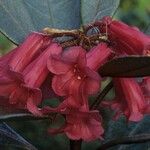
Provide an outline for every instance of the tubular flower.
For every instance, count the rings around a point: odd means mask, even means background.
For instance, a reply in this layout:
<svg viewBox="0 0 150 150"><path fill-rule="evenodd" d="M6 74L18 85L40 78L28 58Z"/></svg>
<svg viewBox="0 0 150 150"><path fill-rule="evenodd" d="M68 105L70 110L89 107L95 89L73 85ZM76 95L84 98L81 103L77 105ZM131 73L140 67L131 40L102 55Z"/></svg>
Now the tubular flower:
<svg viewBox="0 0 150 150"><path fill-rule="evenodd" d="M113 78L115 90L116 92L116 97L114 101L112 102L111 103L111 108L114 110L116 110L116 117L117 119L122 112L128 119L128 120L133 121L139 121L143 118L143 114L147 113L144 111L146 110L148 106L145 98L143 94L143 92L140 86L134 79L128 78L115 78L114 80Z"/></svg>
<svg viewBox="0 0 150 150"><path fill-rule="evenodd" d="M47 36L41 33L38 33L34 32L30 34L29 35L26 39L16 50L13 56L11 57L13 57L9 62L10 69L11 69L17 72L21 72L37 55L42 52L42 50L46 48L51 42L50 38Z"/></svg>
<svg viewBox="0 0 150 150"><path fill-rule="evenodd" d="M85 141L89 141L97 139L102 139L102 137L101 137L104 132L104 131L101 124L101 116L100 116L98 111L83 112L75 111L71 111L67 113L65 113L66 117L66 123L65 125L58 129L51 129L48 131L52 134L55 134L64 132L70 139L75 140L79 140L81 139Z"/></svg>
<svg viewBox="0 0 150 150"><path fill-rule="evenodd" d="M48 61L48 68L51 72L55 74L54 78L52 80L52 87L55 93L59 95L60 96L66 96L70 106L77 107L83 107L86 111L88 107L87 102L87 98L90 94L94 94L95 93L99 90L100 86L100 81L101 79L99 75L96 71L107 59L110 55L111 54L111 50L103 43L104 44L100 44L94 48L88 53L85 52L85 50L78 46L72 47L68 50L65 51L58 55L51 55L50 59ZM100 57L92 57L92 55L96 56L97 55ZM102 59L98 59L102 57L104 56L104 58Z"/></svg>
<svg viewBox="0 0 150 150"><path fill-rule="evenodd" d="M9 96L9 95L15 87L16 85L17 84L23 81L22 76L21 74L24 68L43 51L44 47L45 49L50 42L51 44L51 40L45 35L38 33L31 33L21 45L13 50L7 54L1 57L0 58L0 96L5 96L5 97Z"/></svg>
<svg viewBox="0 0 150 150"><path fill-rule="evenodd" d="M94 140L101 137L104 131L101 124L101 117L98 111L89 111L88 96L95 93L99 90L100 86L100 77L96 71L104 63L105 63L112 53L110 49L108 48L106 44L102 43L92 49L87 53L82 48L78 46L70 48L70 49L60 53L59 55L51 55L48 61L48 68L51 72L55 74L55 75L52 81L52 87L55 93L61 96L65 96L65 100L56 108L46 107L41 111L45 114L52 112L57 112L65 115L66 122L64 126L58 129L50 129L49 132L55 134L64 132L70 139L77 140L82 139L85 141L89 141Z"/></svg>
<svg viewBox="0 0 150 150"><path fill-rule="evenodd" d="M49 72L47 68L47 60L49 56L53 53L57 54L61 51L61 47L54 43L53 43L45 50L31 63L24 69L22 73L24 81L16 86L15 90L14 88L10 95L9 100L10 103L16 105L20 108L24 108L27 107L27 109L31 112L36 115L41 115L41 114L38 110L37 106L41 103L42 97L42 93L40 89L40 88L42 84L45 80L46 79Z"/></svg>
<svg viewBox="0 0 150 150"><path fill-rule="evenodd" d="M140 31L137 27L133 27L129 26L126 24L120 21L112 20L112 18L110 17L104 17L102 20L96 23L99 27L99 28L102 33L106 33L107 31L109 42L110 40L111 46L115 49L113 50L117 52L120 54L125 54L132 55L136 54L139 55L143 54L145 50L150 49L150 36L146 35Z"/></svg>

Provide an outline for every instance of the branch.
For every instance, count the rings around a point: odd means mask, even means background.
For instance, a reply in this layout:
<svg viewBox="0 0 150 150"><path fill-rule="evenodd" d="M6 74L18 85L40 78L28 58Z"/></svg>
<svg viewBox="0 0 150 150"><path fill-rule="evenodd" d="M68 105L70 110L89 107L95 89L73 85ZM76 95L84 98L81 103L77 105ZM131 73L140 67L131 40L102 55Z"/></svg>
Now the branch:
<svg viewBox="0 0 150 150"><path fill-rule="evenodd" d="M143 143L150 141L150 134L140 134L138 135L123 137L122 138L120 137L118 138L108 142L100 146L97 150L108 150L108 148L121 144L133 144L138 143L136 144Z"/></svg>
<svg viewBox="0 0 150 150"><path fill-rule="evenodd" d="M113 85L113 84L112 80L103 90L97 97L93 103L92 104L90 108L91 109L96 109L104 98L108 92L112 89Z"/></svg>
<svg viewBox="0 0 150 150"><path fill-rule="evenodd" d="M45 33L53 37L60 37L65 35L66 36L78 37L78 35L80 31L80 29L76 30L65 30L61 29L49 28L47 27L43 29L43 33Z"/></svg>

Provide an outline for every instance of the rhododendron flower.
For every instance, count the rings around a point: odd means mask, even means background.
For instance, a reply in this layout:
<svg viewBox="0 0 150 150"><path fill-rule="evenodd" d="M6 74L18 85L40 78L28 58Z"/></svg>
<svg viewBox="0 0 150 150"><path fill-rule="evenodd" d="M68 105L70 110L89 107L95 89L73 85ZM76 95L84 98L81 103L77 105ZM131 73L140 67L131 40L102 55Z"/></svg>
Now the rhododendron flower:
<svg viewBox="0 0 150 150"><path fill-rule="evenodd" d="M88 96L95 93L99 90L100 86L100 77L96 71L102 64L106 62L109 57L111 56L112 52L105 43L102 43L92 49L87 53L86 53L84 49L78 46L73 47L57 55L52 55L48 61L48 67L51 72L55 74L55 75L52 81L52 87L55 93L61 96L66 96L65 100L56 108L52 108L48 106L41 111L45 114L52 112L56 112L65 115L66 119L66 124L62 128L54 130L49 130L54 134L58 133L63 132L70 138L75 140L82 139L86 141L94 140L101 137L104 131L101 125L101 118L98 112L93 111L89 111Z"/></svg>
<svg viewBox="0 0 150 150"><path fill-rule="evenodd" d="M108 58L111 54L112 53L110 49L105 45L107 44L102 43L92 49L90 52L86 53L84 49L78 46L72 47L68 50L66 50L58 55L51 55L50 59L48 61L48 68L51 72L55 74L55 75L52 81L52 87L55 93L61 96L67 96L70 102L70 106L75 107L83 107L83 109L87 110L88 106L87 105L87 99L88 95L96 93L99 90L100 86L100 77L98 73L96 71Z"/></svg>
<svg viewBox="0 0 150 150"><path fill-rule="evenodd" d="M12 55L12 59L9 61L9 65L11 69L17 72L21 72L37 55L43 51L43 49L45 49L51 42L50 38L47 36L41 33L38 33L34 32L30 34L29 34L26 39L16 50L13 56Z"/></svg>
<svg viewBox="0 0 150 150"><path fill-rule="evenodd" d="M49 73L48 69L47 68L47 60L51 53L55 53L56 54L60 52L61 51L61 47L54 43L53 43L45 50L31 63L24 69L22 73L24 81L21 83L16 85L16 86L11 93L9 98L9 102L12 104L17 105L17 107L22 108L23 106L23 108L27 107L27 109L31 112L36 115L41 115L41 114L38 110L37 106L41 103L42 98L42 94L40 88L40 87L47 77L47 76Z"/></svg>
<svg viewBox="0 0 150 150"><path fill-rule="evenodd" d="M150 36L146 35L140 31L137 27L133 27L129 26L126 24L120 21L112 20L112 18L110 17L104 17L102 20L96 23L99 27L99 28L102 33L106 33L106 30L108 34L108 38L111 44L111 45L114 49L114 50L120 54L127 54L132 55L136 54L139 55L143 54L145 50L150 49Z"/></svg>
<svg viewBox="0 0 150 150"><path fill-rule="evenodd" d="M52 134L55 134L64 132L70 139L75 140L79 140L81 139L85 141L89 141L97 139L102 139L102 137L101 137L104 132L104 131L101 124L101 116L100 116L98 111L83 112L71 110L70 112L64 113L66 116L66 124L60 128L58 129L51 129L48 131Z"/></svg>
<svg viewBox="0 0 150 150"><path fill-rule="evenodd" d="M148 108L147 102L143 94L143 92L140 86L134 79L130 78L115 78L114 80L113 78L115 90L116 96L115 100L112 102L111 103L111 108L116 111L116 118L118 118L122 112L128 119L128 120L133 121L140 121L143 117L143 113L144 115L147 108L148 110L147 106ZM107 102L102 102L105 104L107 104Z"/></svg>
<svg viewBox="0 0 150 150"><path fill-rule="evenodd" d="M7 54L1 57L0 58L0 96L8 96L12 91L15 87L15 85L23 81L22 76L21 74L24 68L32 61L36 58L36 56L43 51L43 49L47 47L47 45L51 43L51 41L48 36L38 33L31 33L21 45L13 50Z"/></svg>

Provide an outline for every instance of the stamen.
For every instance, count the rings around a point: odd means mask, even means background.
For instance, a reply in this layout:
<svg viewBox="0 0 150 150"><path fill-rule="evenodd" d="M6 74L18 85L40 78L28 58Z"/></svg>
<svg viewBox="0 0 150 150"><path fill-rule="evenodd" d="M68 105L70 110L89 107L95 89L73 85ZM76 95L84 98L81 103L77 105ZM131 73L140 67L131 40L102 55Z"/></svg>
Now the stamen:
<svg viewBox="0 0 150 150"><path fill-rule="evenodd" d="M85 76L83 72L82 74L82 71L78 68L77 64L75 64L73 70L73 72L75 76L78 80L80 80L86 77L86 74Z"/></svg>
<svg viewBox="0 0 150 150"><path fill-rule="evenodd" d="M78 78L76 79L81 80L81 77L79 76L76 77Z"/></svg>

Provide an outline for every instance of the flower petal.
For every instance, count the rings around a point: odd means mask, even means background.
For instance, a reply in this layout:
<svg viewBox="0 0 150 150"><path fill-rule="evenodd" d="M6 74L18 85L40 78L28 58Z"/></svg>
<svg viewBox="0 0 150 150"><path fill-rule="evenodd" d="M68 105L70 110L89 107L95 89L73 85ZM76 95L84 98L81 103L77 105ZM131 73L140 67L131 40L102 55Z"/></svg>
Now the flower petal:
<svg viewBox="0 0 150 150"><path fill-rule="evenodd" d="M72 47L65 51L64 52L62 55L62 59L65 60L66 60L73 63L77 64L81 67L79 68L85 67L86 63L86 52L82 47L78 46L73 46L75 47Z"/></svg>
<svg viewBox="0 0 150 150"><path fill-rule="evenodd" d="M88 95L95 94L100 90L100 81L91 79L92 78L87 78L85 82L84 83L84 88L86 92Z"/></svg>
<svg viewBox="0 0 150 150"><path fill-rule="evenodd" d="M87 67L84 71L87 77L86 77L84 82L83 85L85 87L83 87L85 90L87 94L94 94L100 90L101 77L100 77L98 73L92 70Z"/></svg>
<svg viewBox="0 0 150 150"><path fill-rule="evenodd" d="M46 78L49 72L47 68L47 61L49 57L54 49L57 51L58 50L60 50L60 48L56 43L52 43L49 47L42 52L38 57L23 70L23 74L25 82L28 86L35 87L39 88Z"/></svg>
<svg viewBox="0 0 150 150"><path fill-rule="evenodd" d="M107 26L108 37L110 44L117 53L123 55L135 55L133 54L143 55L144 51L145 50L149 48L150 44L150 36L145 35L145 34L138 30L137 29L137 28L129 26L126 24L120 21L112 20L111 18L105 17L99 23L99 28L101 32L102 33L106 33L106 28Z"/></svg>
<svg viewBox="0 0 150 150"><path fill-rule="evenodd" d="M68 94L69 86L70 83L73 79L72 80L73 76L72 71L68 71L66 74L62 75L57 75L53 77L52 82L52 87L55 93L59 95L60 96L64 96Z"/></svg>
<svg viewBox="0 0 150 150"><path fill-rule="evenodd" d="M24 42L17 48L14 54L9 63L9 67L10 66L12 70L18 71L22 71L33 59L37 52L38 53L39 53L45 44L43 44L47 41L50 41L51 43L51 41L48 36L34 32L29 35L28 36Z"/></svg>
<svg viewBox="0 0 150 150"><path fill-rule="evenodd" d="M122 114L119 112L121 112L129 119L127 120L134 121L140 121L142 119L145 112L144 111L146 108L146 102L143 94L141 89L139 85L134 79L128 78L116 78L112 81L114 81L114 84L116 92L116 103L112 104L112 109L114 109L116 110L116 114Z"/></svg>
<svg viewBox="0 0 150 150"><path fill-rule="evenodd" d="M98 138L101 138L102 133L103 135L104 130L101 125L100 116L98 113L99 112L87 112L86 114L82 115L82 112L75 112L77 113L68 114L66 119L67 121L66 129L64 129L65 132L67 136L71 139L76 140L83 139L85 141L90 141L94 140Z"/></svg>
<svg viewBox="0 0 150 150"><path fill-rule="evenodd" d="M28 98L27 103L27 108L30 112L36 116L42 116L42 113L41 112L35 104L33 99L32 98Z"/></svg>
<svg viewBox="0 0 150 150"><path fill-rule="evenodd" d="M2 84L0 85L0 96L5 96L6 97L9 96L9 94L11 94L11 92L15 89L15 84L12 82L11 83L6 83L2 85ZM0 82L1 83L1 82Z"/></svg>
<svg viewBox="0 0 150 150"><path fill-rule="evenodd" d="M112 54L112 50L110 48L109 49L105 43L101 43L99 44L93 48L86 54L87 62L87 66L91 69L96 70L104 64Z"/></svg>
<svg viewBox="0 0 150 150"><path fill-rule="evenodd" d="M24 84L21 84L17 86L11 93L9 97L9 103L15 105L16 108L21 109L27 109L32 113L36 113L38 112L34 110L36 110L38 105L40 104L42 99L42 95L40 89L36 88L28 87L28 86ZM32 109L33 106L33 111Z"/></svg>
<svg viewBox="0 0 150 150"><path fill-rule="evenodd" d="M54 55L50 57L47 63L47 66L50 72L51 72L58 75L61 74L63 74L69 71L71 68L72 67L71 64L70 65L67 61L63 60L62 59L60 55Z"/></svg>
<svg viewBox="0 0 150 150"><path fill-rule="evenodd" d="M54 73L55 74L59 74L57 75L62 74L63 74L67 72L71 69L72 65L70 63L67 59L63 59L61 55L62 53L62 49L59 45L59 47L53 48L53 49L51 53L50 57L47 62L47 66L50 72Z"/></svg>

